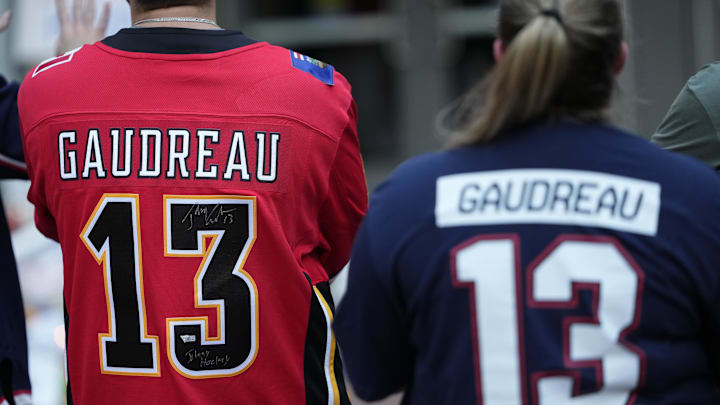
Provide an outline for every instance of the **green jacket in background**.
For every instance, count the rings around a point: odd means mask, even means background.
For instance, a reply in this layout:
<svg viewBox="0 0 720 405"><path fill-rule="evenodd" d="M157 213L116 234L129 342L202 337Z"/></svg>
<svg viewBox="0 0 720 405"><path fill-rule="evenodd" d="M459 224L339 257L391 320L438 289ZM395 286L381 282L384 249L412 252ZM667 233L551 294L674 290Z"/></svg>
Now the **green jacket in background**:
<svg viewBox="0 0 720 405"><path fill-rule="evenodd" d="M656 132L652 137L652 142L668 150L695 157L713 166L716 170L720 172L720 61L706 66L695 75L691 77L674 102Z"/></svg>

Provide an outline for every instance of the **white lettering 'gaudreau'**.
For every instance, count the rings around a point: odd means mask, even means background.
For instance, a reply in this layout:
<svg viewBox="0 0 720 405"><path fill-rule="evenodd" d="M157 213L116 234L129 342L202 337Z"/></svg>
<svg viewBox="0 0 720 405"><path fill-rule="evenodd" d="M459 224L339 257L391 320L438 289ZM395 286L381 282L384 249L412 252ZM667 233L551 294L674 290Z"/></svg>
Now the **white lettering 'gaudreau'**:
<svg viewBox="0 0 720 405"><path fill-rule="evenodd" d="M652 236L656 235L661 205L661 186L657 183L626 177L596 172L548 169L519 169L512 170L481 172L451 175L438 178L435 213L436 225L441 228L462 226L512 224L549 224L597 227Z"/></svg>

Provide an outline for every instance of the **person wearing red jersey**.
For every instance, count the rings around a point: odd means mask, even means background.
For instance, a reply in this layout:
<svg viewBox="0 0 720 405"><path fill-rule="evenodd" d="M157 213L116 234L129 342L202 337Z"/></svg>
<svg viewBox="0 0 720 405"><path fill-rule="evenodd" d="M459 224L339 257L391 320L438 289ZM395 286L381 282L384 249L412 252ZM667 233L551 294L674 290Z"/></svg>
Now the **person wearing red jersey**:
<svg viewBox="0 0 720 405"><path fill-rule="evenodd" d="M367 194L356 129L356 109L348 82L333 67L295 52L250 39L239 32L223 30L216 24L214 0L129 0L134 27L41 64L29 73L18 95L21 126L38 229L62 245L65 274L64 296L67 313L68 398L73 404L348 404L341 363L330 325L334 312L328 282L347 262L354 234L366 209Z"/></svg>

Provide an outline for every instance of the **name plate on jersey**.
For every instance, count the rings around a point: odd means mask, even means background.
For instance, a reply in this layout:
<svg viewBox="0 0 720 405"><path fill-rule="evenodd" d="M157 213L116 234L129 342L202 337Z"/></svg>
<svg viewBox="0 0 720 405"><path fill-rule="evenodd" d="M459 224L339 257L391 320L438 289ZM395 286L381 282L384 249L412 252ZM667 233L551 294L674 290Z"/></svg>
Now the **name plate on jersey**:
<svg viewBox="0 0 720 405"><path fill-rule="evenodd" d="M652 236L656 235L661 204L661 186L657 183L604 173L583 171L550 169L519 169L458 174L438 178L435 213L436 225L441 228L463 226L511 224L547 224L597 227Z"/></svg>

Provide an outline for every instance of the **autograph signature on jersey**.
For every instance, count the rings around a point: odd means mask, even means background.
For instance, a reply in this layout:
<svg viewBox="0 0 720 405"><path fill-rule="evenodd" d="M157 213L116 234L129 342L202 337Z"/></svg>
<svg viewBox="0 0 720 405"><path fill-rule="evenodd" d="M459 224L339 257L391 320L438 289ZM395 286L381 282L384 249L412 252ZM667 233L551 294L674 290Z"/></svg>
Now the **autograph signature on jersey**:
<svg viewBox="0 0 720 405"><path fill-rule="evenodd" d="M231 357L228 353L223 356L214 355L214 358L209 350L200 351L194 348L185 353L189 362L200 361L200 368L209 368L219 366L225 366L230 363Z"/></svg>
<svg viewBox="0 0 720 405"><path fill-rule="evenodd" d="M204 226L209 226L219 224L225 224L230 225L234 223L235 219L235 208L227 209L220 204L211 205L211 204L206 205L194 204L188 211L182 220L182 223L187 225L187 231L193 230L197 219L199 218L201 223L204 223Z"/></svg>

